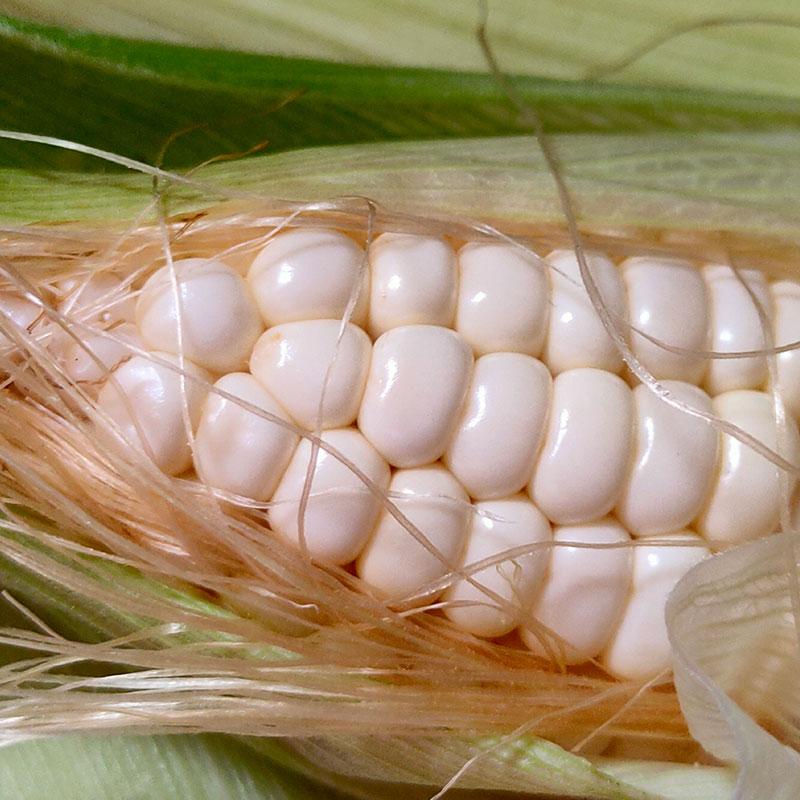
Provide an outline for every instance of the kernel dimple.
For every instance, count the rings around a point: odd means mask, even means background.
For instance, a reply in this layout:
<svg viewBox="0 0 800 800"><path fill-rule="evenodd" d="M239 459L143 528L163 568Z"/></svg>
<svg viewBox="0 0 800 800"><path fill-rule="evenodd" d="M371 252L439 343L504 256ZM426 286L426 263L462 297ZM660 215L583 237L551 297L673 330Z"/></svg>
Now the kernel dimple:
<svg viewBox="0 0 800 800"><path fill-rule="evenodd" d="M520 491L530 478L542 438L550 405L552 379L546 367L533 357L517 353L489 353L476 361L466 403L456 429L445 454L445 462L475 499L487 499L508 496Z"/></svg>
<svg viewBox="0 0 800 800"><path fill-rule="evenodd" d="M634 536L658 535L679 530L690 524L702 507L711 489L716 470L718 449L718 433L708 422L670 405L641 384L634 391L636 426L631 468L616 510L617 515ZM711 399L697 386L676 381L665 381L661 384L674 398L699 411L711 412Z"/></svg>
<svg viewBox="0 0 800 800"><path fill-rule="evenodd" d="M610 547L616 544L623 545L631 540L624 528L610 517L595 522L556 528L553 538L557 546L553 547L547 576L531 612L531 617L559 638L548 641L553 653L561 654L566 664L579 664L597 656L609 640L619 621L628 597L632 570L632 553L629 547ZM540 639L533 624L520 629L521 637L529 649L541 656L549 656L548 650ZM594 545L610 545L606 547L588 547L566 546L567 542Z"/></svg>
<svg viewBox="0 0 800 800"><path fill-rule="evenodd" d="M671 665L671 651L664 615L667 597L679 580L694 566L710 554L700 538L685 531L660 538L674 543L667 545L637 546L633 550L633 571L631 593L623 611L620 621L600 659L604 667L614 676L623 680L646 681L669 669Z"/></svg>
<svg viewBox="0 0 800 800"><path fill-rule="evenodd" d="M697 522L696 528L715 546L728 546L769 534L777 528L781 505L781 469L747 445L724 432L721 436L720 467L707 504ZM735 425L753 436L773 451L778 451L791 463L800 464L800 439L795 421L787 417L785 428L786 439L780 445L772 399L768 394L749 390L737 390L719 395L713 399L713 411L722 419ZM796 482L795 476L787 476L789 495Z"/></svg>
<svg viewBox="0 0 800 800"><path fill-rule="evenodd" d="M168 265L155 272L146 282L136 306L136 321L143 340L152 348L176 354L182 350L185 356L204 368L217 373L231 372L245 367L252 348L263 327L245 281L232 269L219 261L190 258L175 261L173 265L177 288L177 297L173 284L172 270Z"/></svg>
<svg viewBox="0 0 800 800"><path fill-rule="evenodd" d="M605 371L594 369L576 369L563 372L555 378L546 438L528 488L533 500L551 520L562 524L582 522L600 518L610 511L619 496L626 474L633 437L633 403L630 389L620 377Z"/></svg>

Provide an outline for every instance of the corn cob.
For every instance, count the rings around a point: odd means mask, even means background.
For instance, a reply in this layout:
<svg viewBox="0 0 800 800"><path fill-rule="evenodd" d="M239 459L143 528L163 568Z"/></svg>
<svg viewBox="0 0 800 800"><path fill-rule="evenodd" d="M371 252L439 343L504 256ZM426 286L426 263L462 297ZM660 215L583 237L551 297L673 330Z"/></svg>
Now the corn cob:
<svg viewBox="0 0 800 800"><path fill-rule="evenodd" d="M457 249L443 238L386 232L370 243L366 260L360 243L341 231L297 228L277 235L240 271L215 259L186 258L157 269L137 291L103 275L77 286L63 285L62 314L116 332L62 347L63 371L74 381L97 389L97 406L168 475L190 474L231 500L267 503L271 531L323 564L351 565L367 590L399 609L436 605L461 631L494 639L515 631L532 652L574 664L596 659L616 678L645 680L669 668L669 648L662 616L666 596L683 574L710 552L776 530L782 499L777 467L732 436L663 402L629 375L583 286L574 252L556 249L543 260L509 243L466 242ZM630 342L637 357L676 399L740 427L774 450L778 445L765 356L712 359L704 351L736 353L764 349L763 313L779 346L799 338L800 294L792 281L768 282L756 271L649 256L615 262L596 251L589 262L607 307L623 325L630 321ZM797 353L790 350L777 357L776 389L788 409L800 409ZM39 309L19 296L5 294L2 311L15 325L35 331ZM793 418L786 424L786 459L796 463L800 448ZM401 515L382 509L378 493L389 493ZM299 436L291 426L321 434L321 446ZM301 500L310 473L310 496Z"/></svg>

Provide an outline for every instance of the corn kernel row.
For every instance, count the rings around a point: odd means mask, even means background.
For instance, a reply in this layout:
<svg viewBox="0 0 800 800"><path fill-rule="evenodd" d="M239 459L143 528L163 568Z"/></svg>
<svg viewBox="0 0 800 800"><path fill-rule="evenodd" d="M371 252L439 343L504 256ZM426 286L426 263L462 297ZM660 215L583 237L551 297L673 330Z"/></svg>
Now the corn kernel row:
<svg viewBox="0 0 800 800"><path fill-rule="evenodd" d="M649 677L664 668L669 653L660 615L668 589L707 551L689 525L717 547L770 533L777 524L781 498L776 467L734 439L663 403L642 385L633 389L619 376L623 363L584 290L574 253L557 250L541 263L506 243L469 243L456 252L443 239L384 233L370 247L368 270L359 244L338 231L298 229L277 236L257 255L245 278L218 260L183 259L152 274L134 306L107 276L66 290L61 313L114 328L116 341L98 334L83 341L102 364L73 342L63 352L65 370L75 381L97 381L105 368L117 368L99 392L98 404L166 473L179 474L193 466L201 480L226 492L270 503L270 528L321 561L353 566L378 595L417 606L441 599L445 613L460 628L490 639L517 629L533 651L548 654L534 619L558 635L567 664L598 658L619 677ZM591 273L613 318L633 326L629 338L637 356L677 399L736 424L775 450L777 443L765 357L708 359L702 350L734 352L764 348L762 313L770 320L778 344L800 337L800 289L790 281L768 284L759 272L714 265L702 269L675 259L629 258L618 267L601 254L590 254ZM800 409L800 377L796 352L778 358L778 389L792 412ZM324 431L302 526L298 512L312 449L290 426ZM633 536L678 539L681 547L548 548L550 541L623 546ZM364 477L392 499L428 543L420 543L364 486ZM493 563L445 589L435 587L441 576L487 559ZM191 380L143 356L128 357L126 342L142 346L168 363L181 364ZM13 297L3 307L15 323L28 328L36 317ZM790 423L789 461L800 455L797 431ZM225 394L288 424L283 426L252 413ZM193 449L185 432L184 408L195 436ZM657 348L649 336L688 353ZM216 379L216 394L201 386Z"/></svg>

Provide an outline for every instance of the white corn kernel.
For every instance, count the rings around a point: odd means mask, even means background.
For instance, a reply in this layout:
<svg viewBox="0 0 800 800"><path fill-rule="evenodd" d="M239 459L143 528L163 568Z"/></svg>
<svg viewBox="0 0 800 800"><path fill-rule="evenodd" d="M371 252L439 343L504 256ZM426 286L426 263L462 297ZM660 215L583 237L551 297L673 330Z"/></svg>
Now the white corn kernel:
<svg viewBox="0 0 800 800"><path fill-rule="evenodd" d="M625 479L633 436L633 402L630 389L620 377L602 370L588 368L564 371L554 380L552 405L546 439L529 485L528 490L533 500L552 521L564 524L588 521L604 516L615 504Z"/></svg>
<svg viewBox="0 0 800 800"><path fill-rule="evenodd" d="M267 243L254 260L248 272L247 279L263 319L267 326L305 320L342 318L353 294L359 291L350 321L362 326L366 318L368 302L368 273L363 250L348 236L332 230L296 229L279 234Z"/></svg>
<svg viewBox="0 0 800 800"><path fill-rule="evenodd" d="M321 401L324 395L321 423L322 429L348 426L356 419L370 363L371 344L369 338L361 328L349 323L341 333L342 322L332 320L311 320L288 323L271 328L261 336L253 349L250 361L250 372L283 406L299 425L309 430L316 429Z"/></svg>
<svg viewBox="0 0 800 800"><path fill-rule="evenodd" d="M697 522L697 529L715 546L731 545L766 535L774 531L779 520L781 499L780 487L782 470L750 447L727 434L721 436L721 466L708 503ZM774 451L781 452L788 461L797 465L800 454L796 424L790 417L785 418L787 439L780 448L772 398L768 394L746 390L739 390L718 395L713 402L713 410L721 419L734 424ZM788 488L790 493L795 482L792 478Z"/></svg>
<svg viewBox="0 0 800 800"><path fill-rule="evenodd" d="M668 405L643 384L634 389L636 435L631 469L616 509L617 516L634 536L656 535L673 532L687 526L700 511L713 483L718 453L718 434L708 422ZM677 399L698 410L710 412L712 407L710 398L699 387L676 381L666 381L661 384Z"/></svg>
<svg viewBox="0 0 800 800"><path fill-rule="evenodd" d="M461 579L445 593L445 614L460 628L483 638L494 638L510 633L530 612L530 607L541 585L550 557L550 548L542 547L526 554L511 556L470 575L478 586ZM464 560L465 568L516 548L547 543L551 538L550 524L544 515L523 495L516 495L505 499L476 502ZM479 587L483 587L506 602L502 605Z"/></svg>
<svg viewBox="0 0 800 800"><path fill-rule="evenodd" d="M585 288L576 255L573 251L558 250L547 256L546 261L551 267L552 299L547 337L544 350L543 360L555 375L568 369L590 367L616 372L622 368L622 359L596 311ZM621 275L612 261L599 253L589 253L586 257L590 271L608 309L615 318L624 322L627 316L625 290Z"/></svg>
<svg viewBox="0 0 800 800"><path fill-rule="evenodd" d="M528 254L512 245L492 243L469 243L459 251L459 294L455 328L471 346L477 355L503 351L516 352L538 357L541 353L547 330L550 300L550 285L546 265L533 254Z"/></svg>
<svg viewBox="0 0 800 800"><path fill-rule="evenodd" d="M639 330L666 344L702 353L707 347L708 313L706 288L699 271L691 264L682 260L647 257L633 257L623 262L621 268L627 291L630 323ZM705 371L706 359L701 355L681 355L666 350L633 331L631 338L632 350L657 380L670 379L699 383Z"/></svg>
<svg viewBox="0 0 800 800"><path fill-rule="evenodd" d="M671 652L664 616L667 597L678 581L694 566L710 553L697 536L683 532L658 538L667 541L686 542L681 545L665 545L639 546L633 548L633 575L631 592L618 625L600 660L610 674L623 680L643 681L653 678L671 667Z"/></svg>
<svg viewBox="0 0 800 800"><path fill-rule="evenodd" d="M423 467L396 471L389 486L389 491L396 506L419 530L444 558L444 562L418 542L405 527L384 509L372 537L359 557L356 566L358 575L380 594L389 598L399 599L411 594L427 583L435 580L458 568L464 547L471 511L467 494L452 474L439 463ZM441 592L436 592L419 599L414 605L433 602Z"/></svg>
<svg viewBox="0 0 800 800"><path fill-rule="evenodd" d="M184 408L188 413L189 421L193 429L197 427L203 400L208 389L197 381L211 381L208 373L185 359L183 366L186 376L183 381L180 372L154 362L143 356L135 356L116 369L99 393L97 404L118 426L127 440L147 453L161 470L170 475L177 475L191 466L191 451L184 418ZM178 366L179 358L171 354L154 352L152 356Z"/></svg>
<svg viewBox="0 0 800 800"><path fill-rule="evenodd" d="M80 335L81 344L69 338L61 354L61 361L65 372L74 382L95 382L107 377L108 372L133 355L131 347L142 349L143 345L140 339L137 328L131 323L123 323L106 332L89 335Z"/></svg>
<svg viewBox="0 0 800 800"><path fill-rule="evenodd" d="M311 493L305 511L303 534L305 547L310 556L318 561L341 565L351 562L359 553L371 534L381 507L381 501L371 493L359 477L335 456L320 448L312 472ZM300 502L311 457L312 445L307 439L301 439L271 500L275 505L269 510L269 519L272 529L296 546L301 547L299 521ZM324 432L321 438L349 460L385 493L391 474L388 465L362 435L354 429L338 429Z"/></svg>
<svg viewBox="0 0 800 800"><path fill-rule="evenodd" d="M0 292L0 315L3 319L0 325L0 348L11 344L12 340L2 332L2 328L12 324L23 331L28 331L42 312L41 308L30 300L10 292Z"/></svg>
<svg viewBox="0 0 800 800"><path fill-rule="evenodd" d="M548 573L531 612L531 617L557 635L559 639L548 637L549 651L537 634L533 625L521 628L520 635L530 650L542 656L560 655L566 664L578 664L598 656L614 632L628 599L632 572L632 547L589 547L569 546L558 543L572 542L576 544L599 545L623 544L630 541L629 535L621 525L610 517L595 522L574 526L556 528L553 537L555 544L551 555Z"/></svg>
<svg viewBox="0 0 800 800"><path fill-rule="evenodd" d="M482 356L476 362L466 404L458 426L445 455L445 461L473 498L488 499L511 495L521 490L530 478L541 441L549 410L552 380L546 367L537 359L523 354L503 352Z"/></svg>
<svg viewBox="0 0 800 800"><path fill-rule="evenodd" d="M723 265L714 265L703 268L703 275L708 287L710 306L711 335L708 350L718 352L754 351L767 347L763 327L756 304L742 281L746 283L767 316L771 317L771 304L764 275L759 271L747 269L738 270L738 276L731 267ZM710 359L704 385L711 396L737 389L759 389L767 379L767 363L765 357L746 357L730 359Z"/></svg>
<svg viewBox="0 0 800 800"><path fill-rule="evenodd" d="M136 306L136 321L142 338L151 348L173 353L183 352L186 357L212 372L225 373L245 367L252 347L263 329L257 310L244 280L232 269L219 261L192 258L175 261L173 265L178 291L174 291L172 271L168 265L155 272L146 282Z"/></svg>
<svg viewBox="0 0 800 800"><path fill-rule="evenodd" d="M800 283L793 281L776 281L769 286L774 310L774 344L779 347L800 340ZM789 412L800 419L800 350L795 349L777 355L777 385L778 391Z"/></svg>
<svg viewBox="0 0 800 800"><path fill-rule="evenodd" d="M371 273L370 281L369 329L371 337L376 338L388 330L405 325L422 324L452 326L455 312L457 275L455 254L449 244L442 239L404 234L387 233L378 237L370 246L369 255Z"/></svg>
<svg viewBox="0 0 800 800"><path fill-rule="evenodd" d="M372 362L358 419L360 429L379 451L393 466L402 467L420 466L438 460L443 454L466 395L472 367L472 354L465 342L452 330L436 326L419 325L395 328L382 335L374 344Z"/></svg>
<svg viewBox="0 0 800 800"><path fill-rule="evenodd" d="M119 322L130 322L134 321L136 300L127 287L123 289L123 281L117 276L104 272L60 282L59 289L67 294L58 306L58 311L66 317L78 320L85 324L102 322L108 325Z"/></svg>
<svg viewBox="0 0 800 800"><path fill-rule="evenodd" d="M298 436L291 430L260 416L232 400L210 391L204 404L195 439L194 458L196 470L203 481L216 488L255 500L267 500L272 496L298 442ZM221 390L281 419L288 421L287 414L274 398L248 373L228 373L215 383L213 388Z"/></svg>

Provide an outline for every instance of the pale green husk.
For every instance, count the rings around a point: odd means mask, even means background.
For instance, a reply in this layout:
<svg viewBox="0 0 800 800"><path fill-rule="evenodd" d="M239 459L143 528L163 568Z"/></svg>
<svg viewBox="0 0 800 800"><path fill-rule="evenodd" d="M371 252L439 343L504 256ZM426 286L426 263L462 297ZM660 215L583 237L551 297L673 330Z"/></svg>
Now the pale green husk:
<svg viewBox="0 0 800 800"><path fill-rule="evenodd" d="M514 224L563 223L563 215L551 176L534 137L511 137L503 138L342 146L290 152L212 166L191 174L189 185L175 183L169 188L170 210L176 213L204 208L212 197L219 201L308 202L356 196L367 197L393 211L448 218L485 219ZM580 220L587 226L636 226L711 232L717 231L779 237L790 242L800 239L800 199L795 188L800 184L800 131L771 134L735 133L636 135L566 135L551 137L564 174L577 201ZM82 222L90 220L127 219L151 206L153 180L147 175L104 176L1 170L0 183L9 197L0 210L0 219L18 224L50 220Z"/></svg>
<svg viewBox="0 0 800 800"><path fill-rule="evenodd" d="M24 742L0 749L0 786L3 796L17 800L78 800L114 798L118 800L198 800L202 798L225 800L298 800L312 797L319 800L337 800L342 795L271 764L231 739L211 736L141 736L95 737L63 736L56 738Z"/></svg>
<svg viewBox="0 0 800 800"><path fill-rule="evenodd" d="M493 41L503 65L511 72L577 80L631 52L631 48L693 21L726 17L750 19L751 23L702 29L676 37L620 72L618 78L636 85L665 84L798 96L797 74L800 63L800 30L791 28L791 21L800 22L797 4L790 0L706 0L701 4L688 0L665 3L654 0L606 0L600 3L589 0L545 0L533 4L527 0L488 1L489 20ZM118 0L114 3L91 0L0 0L0 12L22 15L47 22L116 34L259 52L377 64L394 64L485 71L485 62L474 35L481 5L475 0L382 0L379 4L368 0L307 0L300 5L292 0L272 0L268 4L251 0L209 0L199 5L191 0Z"/></svg>

